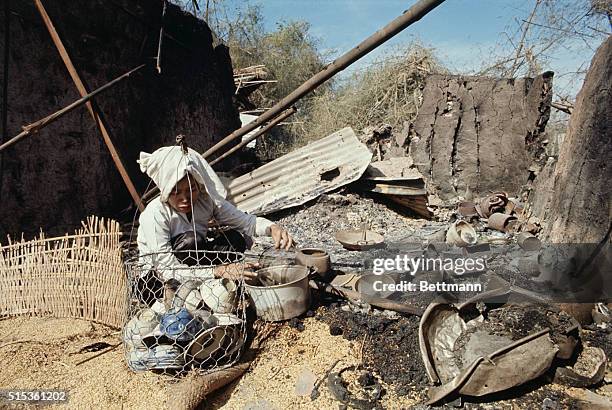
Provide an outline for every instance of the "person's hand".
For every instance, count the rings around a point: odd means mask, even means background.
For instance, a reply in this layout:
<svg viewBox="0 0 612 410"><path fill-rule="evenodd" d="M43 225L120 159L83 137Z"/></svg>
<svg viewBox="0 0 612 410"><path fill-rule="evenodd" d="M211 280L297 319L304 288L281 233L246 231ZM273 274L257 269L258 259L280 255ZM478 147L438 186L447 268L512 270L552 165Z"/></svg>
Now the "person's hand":
<svg viewBox="0 0 612 410"><path fill-rule="evenodd" d="M238 280L242 277L249 282L256 280L257 276L256 269L260 268L259 267L259 263L245 262L244 264L240 263L232 263L224 265L216 266L214 274L216 278L226 278L232 280Z"/></svg>
<svg viewBox="0 0 612 410"><path fill-rule="evenodd" d="M273 237L275 249L282 249L289 250L293 244L293 239L289 233L282 227L276 224L270 225L270 232L272 239Z"/></svg>

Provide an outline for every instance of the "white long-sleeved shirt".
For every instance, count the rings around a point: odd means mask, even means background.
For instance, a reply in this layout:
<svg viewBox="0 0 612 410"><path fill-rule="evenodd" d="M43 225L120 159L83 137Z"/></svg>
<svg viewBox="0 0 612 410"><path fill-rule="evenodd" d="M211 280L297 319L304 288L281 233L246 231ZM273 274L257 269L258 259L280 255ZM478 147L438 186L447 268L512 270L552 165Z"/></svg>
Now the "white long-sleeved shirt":
<svg viewBox="0 0 612 410"><path fill-rule="evenodd" d="M222 201L220 206L215 205L209 195L201 195L194 204L192 212L192 222L187 218L186 214L176 211L167 203L162 203L159 197L150 202L140 216L137 241L142 264L141 271L143 275L149 269L154 268L164 281L174 278L180 280L213 278L213 268L196 268L180 263L172 253L171 238L194 229L205 237L208 229L209 220L214 219L220 225L229 226L249 236L264 236L270 234L269 228L274 223L264 218L244 213L227 201ZM143 255L154 254L149 256Z"/></svg>

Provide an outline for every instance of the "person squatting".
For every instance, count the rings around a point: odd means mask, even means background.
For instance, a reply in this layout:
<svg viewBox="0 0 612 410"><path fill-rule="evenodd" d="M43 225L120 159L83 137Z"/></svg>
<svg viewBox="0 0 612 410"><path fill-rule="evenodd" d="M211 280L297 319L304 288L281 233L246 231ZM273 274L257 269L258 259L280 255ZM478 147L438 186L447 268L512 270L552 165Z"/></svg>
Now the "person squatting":
<svg viewBox="0 0 612 410"><path fill-rule="evenodd" d="M150 306L156 301L164 297L164 287L175 289L183 282L192 279L203 280L217 278L237 279L242 274L246 279L255 277L254 264L237 264L237 253L243 252L253 244L252 236L272 236L276 248L288 249L294 244L291 235L282 227L264 218L244 213L226 200L226 190L219 178L202 156L194 149L178 146L157 148L152 154L141 152L139 162L141 170L149 176L159 189L160 195L148 204L140 217L137 237L138 249L141 259L147 266L137 283L142 302ZM209 225L212 220L220 227L229 227L229 230L211 230ZM224 255L225 260L220 259L218 255Z"/></svg>

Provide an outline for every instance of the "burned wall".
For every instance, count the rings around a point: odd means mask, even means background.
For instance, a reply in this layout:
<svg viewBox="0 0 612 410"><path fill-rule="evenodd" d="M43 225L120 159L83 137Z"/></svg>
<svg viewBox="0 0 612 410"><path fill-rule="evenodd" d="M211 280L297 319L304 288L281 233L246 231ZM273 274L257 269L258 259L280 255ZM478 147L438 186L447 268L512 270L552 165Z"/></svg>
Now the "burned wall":
<svg viewBox="0 0 612 410"><path fill-rule="evenodd" d="M612 117L610 110L612 103L612 37L608 37L597 50L592 60L583 85L579 93L569 122L567 134L561 145L556 163L552 163L537 177L533 194L530 199L534 214L542 220L544 229L542 236L554 243L605 243L609 245L612 241L612 209L611 200L612 186L610 182L612 178Z"/></svg>
<svg viewBox="0 0 612 410"><path fill-rule="evenodd" d="M542 144L542 134L549 117L552 92L552 73L548 72L535 78L515 79L501 79L439 75L428 77L423 93L423 102L413 126L413 136L410 151L415 163L426 179L430 190L436 193L444 200L450 200L459 196L466 198L501 190L516 194L529 179L529 168L534 161L545 161L546 156Z"/></svg>
<svg viewBox="0 0 612 410"><path fill-rule="evenodd" d="M149 152L161 146L174 143L176 134L185 134L191 147L202 151L240 126L239 119L232 102L234 88L229 53L226 47L213 45L213 36L206 24L170 5L164 21L166 36L162 44L161 75L153 69L157 52L162 2L142 0L91 0L66 3L59 0L44 0L44 4L86 86L93 90L142 63L149 63L147 68L100 95L96 100L127 170L141 194L149 181L139 170L136 161L141 150ZM2 152L0 199L0 243L7 234L34 234L41 228L50 234L61 234L72 229L87 215L94 214L130 220L134 214L130 196L90 115L83 105L60 120ZM8 46L7 130L2 130L5 139L18 134L22 126L44 117L78 99L79 95L32 1L11 1L10 6L10 41L5 45L6 22L0 25L0 71L4 66L4 49Z"/></svg>

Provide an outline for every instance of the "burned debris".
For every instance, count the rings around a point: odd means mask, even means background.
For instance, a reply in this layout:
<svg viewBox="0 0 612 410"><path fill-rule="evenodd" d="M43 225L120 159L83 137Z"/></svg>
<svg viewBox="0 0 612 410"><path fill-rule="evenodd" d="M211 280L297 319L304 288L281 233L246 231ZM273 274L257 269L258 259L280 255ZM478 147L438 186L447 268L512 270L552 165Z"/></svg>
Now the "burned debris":
<svg viewBox="0 0 612 410"><path fill-rule="evenodd" d="M87 394L102 385L119 398L103 398L103 404L194 409L208 401L241 408L299 407L376 409L381 408L563 408L569 405L612 407L608 360L612 352L609 154L610 38L598 49L577 101L571 109L568 133L552 158L546 131L553 96L553 72L529 78L470 77L425 71L414 115L400 125L372 124L362 129L342 127L270 161L237 164L256 140L297 112L301 98L436 7L444 0L423 0L319 72L271 108L258 109L248 96L277 81L264 65L232 68L226 47L215 42L207 24L170 3L88 1L65 13L84 18L72 26L56 0L34 0L33 5L15 4L13 14L20 24L9 27L13 50L5 64L24 64L24 73L15 73L6 108L15 137L0 144L5 170L12 182L0 184L3 211L0 232L14 234L0 249L0 332L9 336L0 341L0 357L8 360L0 382L41 383L50 388L63 379L75 393L76 406L92 406ZM25 239L40 227L55 236L90 214L112 215L108 218L88 217L72 235ZM29 104L14 96L16 90L31 90L36 80L43 89ZM43 370L24 376L32 356ZM18 50L39 45L29 58ZM48 71L57 83L42 82ZM79 385L80 371L91 379Z"/></svg>

